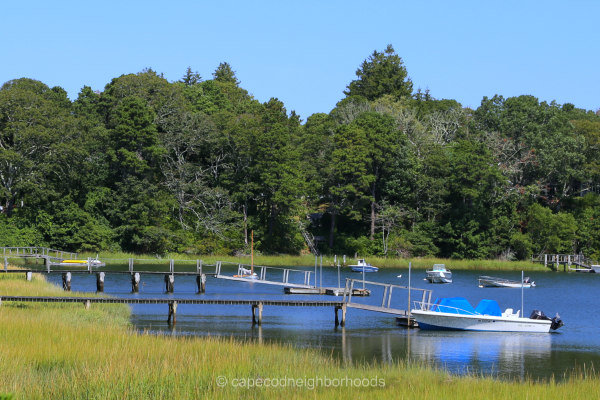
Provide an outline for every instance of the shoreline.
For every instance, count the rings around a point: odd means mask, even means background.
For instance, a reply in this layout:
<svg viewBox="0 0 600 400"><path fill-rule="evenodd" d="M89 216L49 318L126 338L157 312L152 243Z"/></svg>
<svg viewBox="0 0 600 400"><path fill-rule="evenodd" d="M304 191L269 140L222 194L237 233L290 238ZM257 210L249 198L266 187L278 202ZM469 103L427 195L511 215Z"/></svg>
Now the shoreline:
<svg viewBox="0 0 600 400"><path fill-rule="evenodd" d="M443 259L437 258L414 258L410 259L400 258L366 257L367 262L380 268L401 268L408 269L409 262L413 263L412 268L424 270L430 268L435 264L445 264L447 268L457 270L519 271L538 272L552 272L552 270L539 263L528 261L476 260ZM205 263L209 264L219 261L225 261L250 265L251 261L250 255L239 256L213 255L171 254L161 256L146 254L118 253L98 253L98 259L103 260L117 259L124 260L130 258L141 259L148 263L164 263L171 259L192 261L201 260ZM295 266L312 267L315 263L315 255L254 255L254 266ZM323 266L334 267L334 256L323 256ZM95 258L97 253L82 253L81 256ZM346 266L356 260L346 255ZM342 264L343 256L337 256L337 260ZM322 258L318 257L317 261L320 265Z"/></svg>
<svg viewBox="0 0 600 400"><path fill-rule="evenodd" d="M428 366L401 361L390 364L346 365L313 349L297 349L286 345L253 343L227 338L185 337L144 334L134 330L129 322L130 310L124 305L94 305L88 310L77 304L36 304L2 303L0 307L0 322L3 326L0 335L3 344L0 348L0 394L13 394L18 398L161 398L169 399L209 397L230 398L311 398L315 397L338 398L342 396L381 398L465 399L488 398L493 393L494 398L579 398L600 392L600 380L595 372L583 371L575 373L559 382L503 381L481 376L456 376ZM65 292L36 273L32 282L11 274L0 275L0 293L4 295L22 294L64 296ZM267 387L263 381L268 378L291 384L284 387ZM324 379L344 381L347 385L327 386ZM295 382L280 380L291 378L303 383L301 387ZM234 379L248 386L232 386ZM309 387L307 379L312 379L313 387ZM257 386L262 378L263 386Z"/></svg>

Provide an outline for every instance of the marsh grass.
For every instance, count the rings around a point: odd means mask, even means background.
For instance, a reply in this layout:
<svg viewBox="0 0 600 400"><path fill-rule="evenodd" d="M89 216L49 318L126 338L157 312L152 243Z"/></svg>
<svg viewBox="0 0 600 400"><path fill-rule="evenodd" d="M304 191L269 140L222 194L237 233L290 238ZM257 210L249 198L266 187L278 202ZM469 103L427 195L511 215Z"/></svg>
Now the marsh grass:
<svg viewBox="0 0 600 400"><path fill-rule="evenodd" d="M437 263L445 264L449 269L464 270L481 270L498 271L502 270L515 271L519 270L544 272L551 271L542 264L525 261L481 260L466 260L431 258L414 258L410 259L400 258L367 257L368 262L381 268L408 268L409 262L412 262L412 267L418 269L426 269ZM153 255L143 255L128 253L99 253L99 259L104 260L125 260L129 258L142 259L146 263L166 264L169 259L194 261L200 259L207 264L213 264L217 261L226 261L235 263L250 264L250 256L205 255L171 254L161 256ZM254 260L255 265L276 266L315 266L315 256L310 255L255 255ZM334 266L334 256L323 256L323 266ZM354 258L346 256L346 264L354 263ZM81 257L96 257L96 253L92 254L83 253ZM338 255L340 262L344 259ZM319 257L318 263L322 262Z"/></svg>
<svg viewBox="0 0 600 400"><path fill-rule="evenodd" d="M595 370L581 369L560 381L536 382L527 379L521 382L501 381L475 376L458 377L430 367L403 361L392 364L345 364L316 350L294 348L276 344L261 344L229 338L207 338L154 335L134 331L128 322L129 309L124 305L93 305L88 311L78 304L4 303L0 307L0 394L27 399L147 399L242 398L289 399L299 398L440 399L541 399L590 398L600 393L600 380ZM64 295L63 291L35 273L32 283L17 275L0 274L0 295ZM269 378L302 380L303 386L247 388L232 385L233 379L250 379ZM385 386L359 387L355 384L365 378L382 380ZM345 380L346 386L326 387L326 378ZM223 388L217 385L217 377L225 377L229 383Z"/></svg>

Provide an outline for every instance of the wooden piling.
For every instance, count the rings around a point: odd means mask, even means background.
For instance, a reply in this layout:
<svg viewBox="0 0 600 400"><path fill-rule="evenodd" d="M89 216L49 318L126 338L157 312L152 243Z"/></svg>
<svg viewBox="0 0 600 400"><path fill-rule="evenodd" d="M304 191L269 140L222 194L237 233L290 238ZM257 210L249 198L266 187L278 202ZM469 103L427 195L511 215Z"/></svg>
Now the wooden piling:
<svg viewBox="0 0 600 400"><path fill-rule="evenodd" d="M105 274L104 272L100 272L96 273L96 278L97 292L104 292L104 288Z"/></svg>
<svg viewBox="0 0 600 400"><path fill-rule="evenodd" d="M141 278L139 273L137 272L132 275L131 283L132 287L132 293L139 293L139 285Z"/></svg>
<svg viewBox="0 0 600 400"><path fill-rule="evenodd" d="M168 274L164 276L165 286L166 293L173 293L174 291L174 275Z"/></svg>
<svg viewBox="0 0 600 400"><path fill-rule="evenodd" d="M71 273L69 272L65 272L67 273L62 273L62 280L63 290L67 291L71 291Z"/></svg>
<svg viewBox="0 0 600 400"><path fill-rule="evenodd" d="M178 301L174 301L169 303L168 324L171 325L175 325L176 323L177 302Z"/></svg>
<svg viewBox="0 0 600 400"><path fill-rule="evenodd" d="M206 283L206 276L205 274L204 274L197 275L196 280L196 281L198 289L198 294L202 294L205 293Z"/></svg>
<svg viewBox="0 0 600 400"><path fill-rule="evenodd" d="M346 304L341 305L343 306L335 306L335 327L340 326L344 327L345 326L346 314L346 308L347 310ZM341 322L338 315L338 313L339 309L340 311L341 309Z"/></svg>
<svg viewBox="0 0 600 400"><path fill-rule="evenodd" d="M258 324L260 327L262 324L262 318L263 304L264 303L260 302L257 304L252 305L252 324L254 325ZM258 319L256 314L256 312L258 309Z"/></svg>
<svg viewBox="0 0 600 400"><path fill-rule="evenodd" d="M91 301L89 299L85 301L84 304L85 309L87 310L89 309L91 305Z"/></svg>
<svg viewBox="0 0 600 400"><path fill-rule="evenodd" d="M27 281L31 281L32 279L32 273L33 272L30 271L26 272L26 279Z"/></svg>
<svg viewBox="0 0 600 400"><path fill-rule="evenodd" d="M7 271L8 263L6 255L4 258L4 268L5 272Z"/></svg>

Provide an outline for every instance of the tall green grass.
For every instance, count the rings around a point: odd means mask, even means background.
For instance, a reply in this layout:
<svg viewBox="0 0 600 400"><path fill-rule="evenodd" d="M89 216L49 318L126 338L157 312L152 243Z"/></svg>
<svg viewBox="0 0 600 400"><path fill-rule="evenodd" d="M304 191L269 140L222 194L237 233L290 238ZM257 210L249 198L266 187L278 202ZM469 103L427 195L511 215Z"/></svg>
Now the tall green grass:
<svg viewBox="0 0 600 400"><path fill-rule="evenodd" d="M387 258L379 257L367 257L367 261L380 268L407 268L410 261L413 268L422 269L430 268L433 264L440 263L445 264L449 269L466 270L506 270L515 271L519 270L532 271L551 271L542 264L524 261L480 260L466 260L431 258L414 258L410 259L391 257ZM129 258L143 259L145 263L167 263L169 259L193 261L199 259L208 264L213 264L217 261L226 261L235 263L250 264L251 260L250 256L203 255L171 254L161 256L153 255L143 255L128 253L113 253L103 252L98 254L100 260L125 260ZM254 265L277 266L314 266L316 257L310 255L254 255ZM344 256L323 256L323 266L334 266L334 260L342 262ZM96 253L82 253L81 258L96 257ZM346 256L346 265L352 264L356 259ZM320 256L316 262L321 263Z"/></svg>
<svg viewBox="0 0 600 400"><path fill-rule="evenodd" d="M160 336L135 332L126 321L128 307L120 305L93 305L88 311L78 304L40 304L3 302L0 308L0 393L14 394L17 399L152 399L241 398L288 399L301 398L461 399L567 399L592 398L600 393L600 380L595 372L583 370L561 381L539 382L528 380L521 382L509 382L474 376L456 377L442 371L406 362L382 365L346 365L315 350L301 350L282 345L254 343L230 339ZM345 379L355 382L363 378L384 380L384 387L323 386L316 387L242 388L232 386L232 379L291 378L308 381L316 378ZM27 283L22 276L0 275L0 295L32 294L41 295L63 295L62 291L38 277ZM229 384L220 388L218 384L218 377L225 377Z"/></svg>

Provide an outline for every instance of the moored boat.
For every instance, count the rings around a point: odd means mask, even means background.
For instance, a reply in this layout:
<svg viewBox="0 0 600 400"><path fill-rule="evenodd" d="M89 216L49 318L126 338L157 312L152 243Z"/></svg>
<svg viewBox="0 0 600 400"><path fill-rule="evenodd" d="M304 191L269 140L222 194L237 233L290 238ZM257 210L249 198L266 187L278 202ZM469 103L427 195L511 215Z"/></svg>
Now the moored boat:
<svg viewBox="0 0 600 400"><path fill-rule="evenodd" d="M446 268L444 264L434 264L431 270L427 270L426 273L427 274L425 279L431 283L452 283L452 272Z"/></svg>
<svg viewBox="0 0 600 400"><path fill-rule="evenodd" d="M88 266L88 262L91 267L101 267L105 266L105 263L97 259L91 259L91 258L86 260L82 259L66 259L61 261L58 265L65 266Z"/></svg>
<svg viewBox="0 0 600 400"><path fill-rule="evenodd" d="M358 259L356 264L348 266L355 272L376 272L380 269L368 263L367 263L365 259Z"/></svg>
<svg viewBox="0 0 600 400"><path fill-rule="evenodd" d="M478 279L478 283L479 287L494 287L517 288L527 288L536 287L535 282L530 279L529 277L525 277L522 282L502 278L486 276L480 276Z"/></svg>
<svg viewBox="0 0 600 400"><path fill-rule="evenodd" d="M232 276L235 278L240 278L252 280L256 280L259 279L257 274L252 271L252 269L247 269L240 266L238 269L238 274Z"/></svg>
<svg viewBox="0 0 600 400"><path fill-rule="evenodd" d="M421 302L414 302L418 306L410 312L417 322L420 329L429 330L455 330L478 331L511 332L529 332L548 333L551 329L555 330L564 325L558 314L552 319L548 318L540 311L534 310L529 318L520 317L520 311L514 312L512 308L508 308L502 313L496 301L484 299L474 309L465 298L459 297L437 299L433 304Z"/></svg>
<svg viewBox="0 0 600 400"><path fill-rule="evenodd" d="M238 267L238 274L233 276L235 278L239 278L251 280L257 280L259 279L258 275L254 271L254 253L253 249L254 243L253 236L253 229L251 232L251 268L247 269L240 265Z"/></svg>

